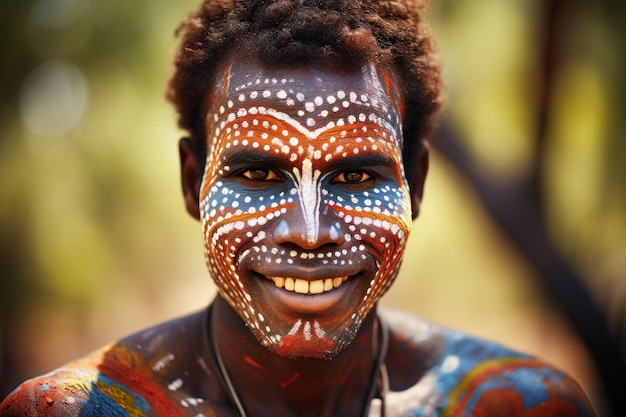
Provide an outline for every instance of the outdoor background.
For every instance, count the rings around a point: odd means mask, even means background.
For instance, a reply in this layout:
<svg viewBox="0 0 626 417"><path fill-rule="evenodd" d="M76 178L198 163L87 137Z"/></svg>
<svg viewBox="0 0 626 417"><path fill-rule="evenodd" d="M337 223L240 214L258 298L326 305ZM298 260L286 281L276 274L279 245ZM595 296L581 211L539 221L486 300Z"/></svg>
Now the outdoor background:
<svg viewBox="0 0 626 417"><path fill-rule="evenodd" d="M625 3L616 1L502 0L436 0L430 15L445 68L448 102L441 130L435 140L421 214L415 225L401 275L383 304L541 356L576 377L599 410L606 410L619 381L625 381L621 343L626 330L626 160L625 82ZM178 23L199 1L195 0L0 0L0 385L1 398L24 379L49 370L133 331L205 307L215 292L204 265L199 225L185 213L179 185L176 115L164 96L176 42L174 33ZM592 352L606 361L600 370Z"/></svg>

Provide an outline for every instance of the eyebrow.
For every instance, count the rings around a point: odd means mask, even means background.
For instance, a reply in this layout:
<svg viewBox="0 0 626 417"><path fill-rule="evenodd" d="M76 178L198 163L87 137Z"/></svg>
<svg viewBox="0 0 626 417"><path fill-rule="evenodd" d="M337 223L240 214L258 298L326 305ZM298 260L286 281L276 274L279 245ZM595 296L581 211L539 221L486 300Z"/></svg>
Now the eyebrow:
<svg viewBox="0 0 626 417"><path fill-rule="evenodd" d="M290 160L290 156L283 153L276 154L274 150L267 151L260 148L255 149L241 148L236 148L225 151L221 158L221 164L235 168L240 167L260 166L267 167L273 167L281 169L289 169L293 164ZM336 158L333 162L318 161L325 165L332 167L333 170L350 169L367 169L367 167L381 167L392 168L398 161L393 157L386 153L379 150L375 151L369 151L364 153L354 154L350 153L347 157Z"/></svg>
<svg viewBox="0 0 626 417"><path fill-rule="evenodd" d="M255 164L267 166L279 166L284 165L284 158L275 155L275 153L259 149L252 150L246 149L235 149L226 151L222 157L222 164L231 166L242 165L253 165Z"/></svg>
<svg viewBox="0 0 626 417"><path fill-rule="evenodd" d="M332 164L335 167L339 169L344 168L353 168L357 166L361 168L380 166L391 167L396 163L395 158L381 152L382 153L352 155L346 158L343 158L337 162Z"/></svg>

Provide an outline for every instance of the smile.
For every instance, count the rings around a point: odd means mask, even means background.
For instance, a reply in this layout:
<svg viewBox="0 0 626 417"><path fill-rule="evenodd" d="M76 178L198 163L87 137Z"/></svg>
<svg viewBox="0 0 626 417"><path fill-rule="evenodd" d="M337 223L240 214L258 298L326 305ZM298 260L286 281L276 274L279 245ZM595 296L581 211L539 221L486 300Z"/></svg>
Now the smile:
<svg viewBox="0 0 626 417"><path fill-rule="evenodd" d="M348 276L343 277L329 278L311 281L301 279L297 279L289 277L267 277L274 283L277 288L283 288L288 291L303 294L321 294L340 287L348 278Z"/></svg>

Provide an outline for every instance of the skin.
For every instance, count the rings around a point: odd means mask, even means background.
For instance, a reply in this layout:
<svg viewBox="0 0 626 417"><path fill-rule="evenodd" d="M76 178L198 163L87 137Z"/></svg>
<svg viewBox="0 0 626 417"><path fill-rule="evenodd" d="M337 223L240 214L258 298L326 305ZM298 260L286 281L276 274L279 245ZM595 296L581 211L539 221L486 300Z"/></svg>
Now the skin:
<svg viewBox="0 0 626 417"><path fill-rule="evenodd" d="M219 289L213 315L224 362L250 415L297 415L301 416L362 415L376 351L376 303L396 278L413 218L418 212L428 165L428 148L423 146L415 162L418 166L412 192L408 189L402 161L401 94L392 71L368 65L351 72L333 65L271 68L245 57L234 56L224 67L210 96L206 127L207 160L198 161L189 144L181 141L183 180L188 212L202 222L208 267ZM459 357L448 354L441 334L415 341L409 332L392 340L388 359L390 386L399 392L420 387L435 401L439 387L425 378L432 371L419 364ZM340 278L342 282L337 288L329 286L320 294L296 294L286 280L303 280L311 287L314 281ZM523 388L502 390L486 401L512 399L505 404L536 401L539 390ZM527 369L537 365L516 360L511 369ZM498 416L498 408L480 403L481 409ZM407 366L406 358L415 358L418 366ZM513 415L511 408L503 408L500 415ZM454 410L462 412L468 405L461 402ZM454 393L451 385L442 392Z"/></svg>
<svg viewBox="0 0 626 417"><path fill-rule="evenodd" d="M511 417L595 416L577 382L560 371L535 358L433 324L403 313L377 310L376 303L395 279L412 220L419 208L429 158L426 145L416 156L415 187L409 191L403 169L400 93L392 70L368 65L353 72L332 64L273 68L247 57L233 55L223 64L213 90L207 92L206 157L199 158L193 143L186 138L180 142L183 193L188 212L201 222L208 268L220 292L209 309L134 334L47 374L25 382L0 404L0 415L9 417L38 416L238 416L220 380L211 339L219 346L225 367L249 416L365 416L375 359L380 350L379 327L384 321L389 329L389 348L384 358L390 387L385 400L387 415L414 417L438 416ZM300 294L285 287L289 278L308 282L309 294ZM310 294L311 282L330 278L333 285L320 293Z"/></svg>
<svg viewBox="0 0 626 417"><path fill-rule="evenodd" d="M218 329L239 329L241 336L234 348L220 339L226 365L234 380L241 381L248 371L239 359L246 357L272 371L273 392L241 384L241 395L253 415L272 414L265 407L287 417L291 410L325 416L331 410L340 410L347 415L361 415L369 384L373 359L375 304L395 280L411 225L411 197L403 171L398 90L392 73L368 65L351 72L330 65L286 68L265 68L261 63L237 57L231 60L218 78L207 115L207 157L203 168L186 143L180 144L188 210L202 222L207 263L219 291L213 312ZM351 344L352 353L340 355ZM426 149L419 158L427 159ZM332 363L319 358L333 358Z"/></svg>

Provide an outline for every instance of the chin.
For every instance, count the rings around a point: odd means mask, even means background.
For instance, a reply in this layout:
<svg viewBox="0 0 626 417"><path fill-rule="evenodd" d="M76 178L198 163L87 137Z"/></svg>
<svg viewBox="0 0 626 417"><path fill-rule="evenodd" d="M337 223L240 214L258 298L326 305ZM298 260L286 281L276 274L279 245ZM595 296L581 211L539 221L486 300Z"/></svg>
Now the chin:
<svg viewBox="0 0 626 417"><path fill-rule="evenodd" d="M355 318L348 323L344 323L331 335L327 334L319 328L315 328L310 321L306 321L300 320L292 327L291 331L284 335L279 340L275 339L271 341L262 333L252 332L259 342L267 349L273 353L285 357L295 359L302 359L306 358L315 359L332 359L341 353L349 346L353 343L360 329L362 321L360 318Z"/></svg>

